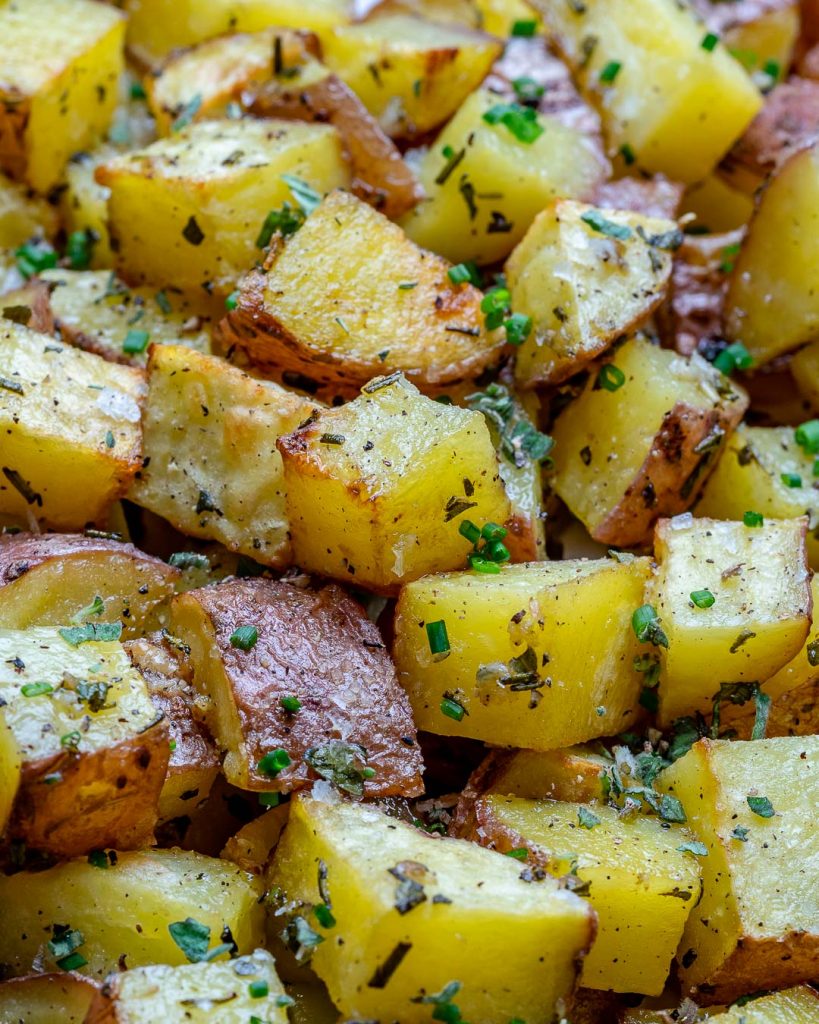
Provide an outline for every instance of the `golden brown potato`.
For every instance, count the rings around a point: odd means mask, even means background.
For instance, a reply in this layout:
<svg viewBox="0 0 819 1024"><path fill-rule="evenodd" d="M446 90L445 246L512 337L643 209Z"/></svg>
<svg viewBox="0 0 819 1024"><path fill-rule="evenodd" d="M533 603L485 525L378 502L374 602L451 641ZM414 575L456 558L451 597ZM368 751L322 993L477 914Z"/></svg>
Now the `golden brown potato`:
<svg viewBox="0 0 819 1024"><path fill-rule="evenodd" d="M55 327L50 298L50 289L47 283L36 278L28 281L20 287L4 292L0 298L0 315L40 333L53 334Z"/></svg>
<svg viewBox="0 0 819 1024"><path fill-rule="evenodd" d="M0 984L0 1020L13 1024L52 1024L55 1020L64 1024L84 1024L88 1010L97 992L97 985L91 980L71 971L63 971L56 973L36 973L8 980Z"/></svg>
<svg viewBox="0 0 819 1024"><path fill-rule="evenodd" d="M269 810L245 825L233 836L228 841L220 855L223 858L231 861L247 872L259 875L263 873L271 853L275 848L287 823L289 815L289 803L283 803Z"/></svg>
<svg viewBox="0 0 819 1024"><path fill-rule="evenodd" d="M719 0L693 0L693 6L711 31L718 35L730 52L745 68L762 89L767 90L772 84L785 77L790 66L800 27L799 0L735 0L727 4Z"/></svg>
<svg viewBox="0 0 819 1024"><path fill-rule="evenodd" d="M272 580L234 580L178 596L173 605L173 631L190 647L196 686L212 698L211 726L220 747L227 752L223 769L229 781L255 791L287 791L303 787L318 776L334 782L342 789L357 796L417 795L421 790L421 760L407 698L398 685L394 669L377 628L366 617L362 608L334 585L314 593Z"/></svg>

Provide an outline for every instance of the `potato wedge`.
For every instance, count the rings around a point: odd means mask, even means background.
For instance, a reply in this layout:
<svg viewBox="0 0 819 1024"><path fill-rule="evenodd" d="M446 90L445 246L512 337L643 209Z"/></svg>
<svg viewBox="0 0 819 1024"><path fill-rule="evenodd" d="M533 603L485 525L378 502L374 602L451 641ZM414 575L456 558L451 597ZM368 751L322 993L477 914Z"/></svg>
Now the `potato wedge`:
<svg viewBox="0 0 819 1024"><path fill-rule="evenodd" d="M11 975L26 975L35 963L50 970L66 948L84 962L76 967L84 974L101 979L122 965L133 968L162 963L173 966L185 964L186 956L169 931L169 925L193 919L209 931L203 952L224 942L234 943L240 956L251 952L261 944L263 933L262 887L258 881L226 861L176 849L152 849L109 856L107 868L90 863L84 858L65 862L47 870L0 877L0 900L4 909L5 926L0 937L0 958Z"/></svg>
<svg viewBox="0 0 819 1024"><path fill-rule="evenodd" d="M682 801L691 831L709 850L701 861L704 893L695 913L689 917L680 948L681 979L684 987L703 1003L729 1001L746 992L794 985L813 978L819 942L819 885L817 881L817 837L812 818L819 794L819 736L739 742L702 740L657 779L657 787ZM788 899L778 899L784 877L788 879ZM793 870L796 857L800 869Z"/></svg>
<svg viewBox="0 0 819 1024"><path fill-rule="evenodd" d="M465 514L480 524L506 522L511 508L500 477L497 456L483 415L439 403L422 395L397 372L367 384L359 398L345 406L324 412L277 442L283 461L288 514L295 561L300 567L384 594L394 594L402 583L435 571L463 567L472 544L459 529ZM402 424L401 433L391 430L396 421Z"/></svg>
<svg viewBox="0 0 819 1024"><path fill-rule="evenodd" d="M57 215L53 206L33 194L23 186L0 173L0 248L14 249L35 236L51 238L56 234L57 224Z"/></svg>
<svg viewBox="0 0 819 1024"><path fill-rule="evenodd" d="M807 345L794 354L790 362L791 373L799 391L813 411L819 413L819 341Z"/></svg>
<svg viewBox="0 0 819 1024"><path fill-rule="evenodd" d="M343 1015L358 1019L377 1015L411 1024L429 1021L431 996L449 991L437 1001L456 1005L465 1020L505 1020L508 1013L536 1024L551 1021L558 1001L571 991L578 960L594 935L594 917L588 905L547 877L533 885L520 878L520 864L460 840L433 840L411 826L387 817L375 808L299 797L292 804L289 824L274 856L268 882L281 888L284 901L277 914L290 942L298 952L306 936L313 946L311 963ZM513 970L506 971L503 994L491 988L491 977L512 942L516 951ZM311 911L320 902L330 909L336 924L326 933ZM325 867L317 880L316 863Z"/></svg>
<svg viewBox="0 0 819 1024"><path fill-rule="evenodd" d="M24 524L46 523L62 530L79 530L101 519L115 500L122 496L141 461L140 403L143 395L143 376L138 370L115 365L87 352L55 343L52 338L7 321L0 321L0 428L3 432L2 475L0 482L0 512L16 517Z"/></svg>
<svg viewBox="0 0 819 1024"><path fill-rule="evenodd" d="M549 751L623 730L633 721L641 682L632 665L639 650L629 624L632 612L641 605L650 563L644 558L622 564L605 559L597 561L560 561L502 567L499 574L457 573L430 576L403 587L396 611L394 657L400 681L409 694L418 728L438 734L474 737L495 744ZM594 644L577 646L578 634L594 638ZM446 646L436 638L443 631Z"/></svg>
<svg viewBox="0 0 819 1024"><path fill-rule="evenodd" d="M674 221L645 217L637 213L599 208L563 199L540 213L507 261L506 270L514 312L531 317L532 331L517 351L515 379L523 388L558 383L579 371L626 333L633 332L662 301L671 275L673 252L684 240Z"/></svg>
<svg viewBox="0 0 819 1024"><path fill-rule="evenodd" d="M598 542L624 547L649 545L655 519L685 511L699 495L715 454L748 407L746 394L696 354L687 360L637 337L626 342L597 373L592 373L582 393L561 414L553 426L555 475L553 488Z"/></svg>
<svg viewBox="0 0 819 1024"><path fill-rule="evenodd" d="M0 7L0 64L3 68L0 86L0 167L12 177L25 180L37 191L43 194L59 182L70 155L95 141L108 129L117 101L117 81L123 69L124 16L113 7L84 0L23 0Z"/></svg>
<svg viewBox="0 0 819 1024"><path fill-rule="evenodd" d="M97 986L93 981L73 972L39 973L11 979L0 984L0 1019L15 1024L50 1024L57 1020L67 1024L84 1024L88 1010L97 992Z"/></svg>
<svg viewBox="0 0 819 1024"><path fill-rule="evenodd" d="M34 626L56 626L82 620L83 615L94 622L122 622L124 638L128 639L156 627L158 613L172 595L180 575L178 570L128 544L113 540L78 535L17 533L0 536L0 627L19 630Z"/></svg>
<svg viewBox="0 0 819 1024"><path fill-rule="evenodd" d="M350 387L359 387L375 376L400 370L419 385L437 385L477 375L499 356L503 341L500 330L486 331L480 292L468 283L454 285L447 276L447 261L418 249L397 226L350 194L341 191L330 194L291 238L277 242L263 270L252 272L243 280L236 308L220 323L219 339L226 348L233 343L244 349L254 364L288 369L305 374L321 382L338 381Z"/></svg>
<svg viewBox="0 0 819 1024"><path fill-rule="evenodd" d="M418 795L420 788L421 759L409 708L377 628L367 619L363 609L334 586L313 593L271 580L236 580L179 595L173 605L173 630L191 649L195 686L211 698L210 723L218 744L226 753L223 770L229 782L254 791L291 791L320 776L335 782L345 791L358 796ZM277 769L273 766L276 751L285 753Z"/></svg>
<svg viewBox="0 0 819 1024"><path fill-rule="evenodd" d="M168 728L151 702L143 678L132 668L120 643L90 639L100 633L107 638L118 634L116 626L103 624L63 628L33 627L25 631L0 630L0 678L5 720L13 733L22 759L22 774L8 833L31 847L60 856L77 856L108 845L130 850L151 840L157 813L157 802L168 762Z"/></svg>

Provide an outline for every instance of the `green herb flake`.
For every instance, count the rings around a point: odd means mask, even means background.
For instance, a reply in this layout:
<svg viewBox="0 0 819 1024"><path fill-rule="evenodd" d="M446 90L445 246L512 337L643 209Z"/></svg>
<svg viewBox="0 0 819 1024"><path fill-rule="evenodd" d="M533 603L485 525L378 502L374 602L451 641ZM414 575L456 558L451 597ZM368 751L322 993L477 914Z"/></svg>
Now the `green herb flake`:
<svg viewBox="0 0 819 1024"><path fill-rule="evenodd" d="M54 687L49 683L42 681L35 682L24 684L21 688L20 692L23 697L30 698L50 694L54 692Z"/></svg>
<svg viewBox="0 0 819 1024"><path fill-rule="evenodd" d="M601 83L609 85L614 83L622 68L622 64L617 61L609 61L600 72L599 79Z"/></svg>
<svg viewBox="0 0 819 1024"><path fill-rule="evenodd" d="M172 553L168 559L168 564L181 570L196 569L206 571L210 571L210 562L206 555L193 552L182 551Z"/></svg>
<svg viewBox="0 0 819 1024"><path fill-rule="evenodd" d="M803 482L802 478L799 474L791 472L783 472L781 475L781 480L786 487L793 489L800 488L803 486Z"/></svg>
<svg viewBox="0 0 819 1024"><path fill-rule="evenodd" d="M517 20L513 22L511 29L511 35L515 37L530 38L535 36L537 32L537 20Z"/></svg>
<svg viewBox="0 0 819 1024"><path fill-rule="evenodd" d="M716 47L719 41L719 37L715 34L711 32L707 32L703 37L700 44L701 48L711 53Z"/></svg>
<svg viewBox="0 0 819 1024"><path fill-rule="evenodd" d="M265 754L259 761L257 767L259 772L269 778L274 778L280 774L283 769L291 765L292 761L286 750L278 748Z"/></svg>
<svg viewBox="0 0 819 1024"><path fill-rule="evenodd" d="M235 310L238 304L240 293L238 289L230 293L225 300L225 308L229 311ZM269 242L269 236L267 240ZM267 245L267 242L263 243Z"/></svg>
<svg viewBox="0 0 819 1024"><path fill-rule="evenodd" d="M625 384L626 378L622 370L614 364L607 363L602 365L597 375L595 387L598 389L603 389L612 392L616 392Z"/></svg>
<svg viewBox="0 0 819 1024"><path fill-rule="evenodd" d="M296 714L302 707L302 703L296 696L285 696L280 699L280 705L284 711L290 714Z"/></svg>
<svg viewBox="0 0 819 1024"><path fill-rule="evenodd" d="M476 264L471 262L461 263L450 267L448 271L448 277L451 283L456 284L470 283L476 287L481 287L481 276Z"/></svg>
<svg viewBox="0 0 819 1024"><path fill-rule="evenodd" d="M56 267L58 259L58 254L50 244L43 239L36 239L26 243L15 250L15 260L17 268L25 279L29 279L44 270Z"/></svg>
<svg viewBox="0 0 819 1024"><path fill-rule="evenodd" d="M590 830L601 823L601 820L587 808L580 806L578 810L578 817L579 825L582 827Z"/></svg>
<svg viewBox="0 0 819 1024"><path fill-rule="evenodd" d="M699 609L706 609L712 607L716 600L714 595L709 589L704 589L691 592L689 596L692 604Z"/></svg>
<svg viewBox="0 0 819 1024"><path fill-rule="evenodd" d="M124 353L129 354L142 354L148 346L150 335L148 331L132 329L127 332L122 348Z"/></svg>
<svg viewBox="0 0 819 1024"><path fill-rule="evenodd" d="M247 652L254 648L258 640L258 628L252 625L247 624L237 627L230 636L230 643L232 647Z"/></svg>
<svg viewBox="0 0 819 1024"><path fill-rule="evenodd" d="M453 720L458 722L462 721L466 712L464 707L457 701L452 698L445 698L441 701L440 710L443 715Z"/></svg>
<svg viewBox="0 0 819 1024"><path fill-rule="evenodd" d="M749 795L747 798L747 804L752 812L759 817L768 819L774 817L775 811L771 802L767 797Z"/></svg>
<svg viewBox="0 0 819 1024"><path fill-rule="evenodd" d="M493 106L483 114L483 120L490 125L503 124L518 141L527 144L533 143L544 133L544 129L535 110L517 103L506 103Z"/></svg>
<svg viewBox="0 0 819 1024"><path fill-rule="evenodd" d="M730 837L741 842L747 842L751 830L746 827L739 825L734 828L730 834Z"/></svg>
<svg viewBox="0 0 819 1024"><path fill-rule="evenodd" d="M660 624L661 621L652 605L646 604L635 610L632 616L632 627L637 638L642 643L650 643L655 646L669 647L668 639Z"/></svg>
<svg viewBox="0 0 819 1024"><path fill-rule="evenodd" d="M107 869L109 866L109 860L108 856L104 850L93 850L88 854L87 859L88 864L99 869Z"/></svg>
<svg viewBox="0 0 819 1024"><path fill-rule="evenodd" d="M374 776L374 770L367 767L367 753L365 748L359 744L345 742L338 740L333 740L309 749L304 756L305 762L324 779L333 783L340 789L352 796L361 798L364 794L364 781Z"/></svg>
<svg viewBox="0 0 819 1024"><path fill-rule="evenodd" d="M794 435L796 443L801 447L806 455L815 455L819 454L819 419L815 419L804 423L797 427Z"/></svg>
<svg viewBox="0 0 819 1024"><path fill-rule="evenodd" d="M505 852L505 855L517 860L523 861L528 859L529 849L525 847L511 849Z"/></svg>
<svg viewBox="0 0 819 1024"><path fill-rule="evenodd" d="M313 212L320 204L322 200L322 196L305 181L297 176L289 174L282 174L281 178L288 186L294 198L305 215L306 216Z"/></svg>
<svg viewBox="0 0 819 1024"><path fill-rule="evenodd" d="M91 604L78 611L71 619L72 624L79 625L93 615L97 616L101 615L104 610L104 603L100 595L96 595Z"/></svg>
<svg viewBox="0 0 819 1024"><path fill-rule="evenodd" d="M703 843L696 841L691 841L689 842L685 842L676 848L678 852L687 852L699 857L703 857L708 855L708 849Z"/></svg>
<svg viewBox="0 0 819 1024"><path fill-rule="evenodd" d="M87 270L91 264L92 251L97 237L89 229L70 232L67 240L66 249L66 256L72 269L77 270Z"/></svg>
<svg viewBox="0 0 819 1024"><path fill-rule="evenodd" d="M537 83L533 78L527 76L523 76L512 81L512 86L518 100L525 105L536 105L543 96L545 92L545 87Z"/></svg>
<svg viewBox="0 0 819 1024"><path fill-rule="evenodd" d="M168 315L172 313L172 306L164 290L161 290L155 294L155 301L160 310L163 314Z"/></svg>
<svg viewBox="0 0 819 1024"><path fill-rule="evenodd" d="M257 980L249 983L248 988L248 992L251 998L256 999L265 998L269 993L269 986L267 981L263 980Z"/></svg>
<svg viewBox="0 0 819 1024"><path fill-rule="evenodd" d="M201 107L203 98L201 93L197 93L184 105L171 125L171 131L175 133L180 131L191 124Z"/></svg>
<svg viewBox="0 0 819 1024"><path fill-rule="evenodd" d="M728 377L736 370L748 370L753 366L754 360L747 348L740 342L735 342L722 350L713 360L713 366Z"/></svg>
<svg viewBox="0 0 819 1024"><path fill-rule="evenodd" d="M450 655L450 644L448 639L446 623L444 620L433 621L426 623L426 632L430 651L434 661L441 661ZM467 522L461 526L468 525L468 520Z"/></svg>
<svg viewBox="0 0 819 1024"><path fill-rule="evenodd" d="M519 347L524 343L531 333L533 325L532 318L526 315L517 313L512 315L502 323L506 333L506 340L508 344Z"/></svg>
<svg viewBox="0 0 819 1024"><path fill-rule="evenodd" d="M633 148L627 143L623 143L620 147L619 152L626 166L631 166L636 162L636 157Z"/></svg>
<svg viewBox="0 0 819 1024"><path fill-rule="evenodd" d="M625 241L631 238L633 233L631 228L626 225L620 225L608 219L597 209L592 209L581 215L581 220L596 232L621 241Z"/></svg>
<svg viewBox="0 0 819 1024"><path fill-rule="evenodd" d="M764 524L764 517L762 514L755 511L746 511L743 515L743 524L749 528L761 528Z"/></svg>
<svg viewBox="0 0 819 1024"><path fill-rule="evenodd" d="M320 903L313 907L313 913L321 927L328 929L334 927L337 922L329 907L324 903Z"/></svg>
<svg viewBox="0 0 819 1024"><path fill-rule="evenodd" d="M58 629L63 639L73 647L77 647L86 642L105 642L118 641L122 633L122 622L113 623L86 623L81 626L75 626Z"/></svg>
<svg viewBox="0 0 819 1024"><path fill-rule="evenodd" d="M210 927L188 916L184 921L174 922L168 925L168 930L173 940L190 963L198 963L208 960L208 949L210 942Z"/></svg>

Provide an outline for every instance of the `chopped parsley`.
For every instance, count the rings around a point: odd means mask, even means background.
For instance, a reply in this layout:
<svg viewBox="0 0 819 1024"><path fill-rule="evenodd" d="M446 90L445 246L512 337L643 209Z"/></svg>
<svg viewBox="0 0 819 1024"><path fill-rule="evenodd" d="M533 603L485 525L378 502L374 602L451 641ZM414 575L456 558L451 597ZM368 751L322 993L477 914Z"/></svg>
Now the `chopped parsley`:
<svg viewBox="0 0 819 1024"><path fill-rule="evenodd" d="M352 796L359 797L364 796L364 783L375 775L375 771L367 765L367 750L359 744L349 743L339 740L333 740L309 749L304 756L306 763L323 778L333 783L340 789Z"/></svg>
<svg viewBox="0 0 819 1024"><path fill-rule="evenodd" d="M767 797L749 795L747 798L747 803L751 811L756 815L763 818L771 818L775 815L775 811L771 802Z"/></svg>
<svg viewBox="0 0 819 1024"><path fill-rule="evenodd" d="M113 623L85 623L84 625L61 628L59 632L63 639L73 647L77 647L86 642L107 642L119 640L122 632L122 622Z"/></svg>
<svg viewBox="0 0 819 1024"><path fill-rule="evenodd" d="M626 225L620 225L608 219L598 209L591 209L581 215L581 220L596 232L621 241L626 241L632 237L632 229Z"/></svg>

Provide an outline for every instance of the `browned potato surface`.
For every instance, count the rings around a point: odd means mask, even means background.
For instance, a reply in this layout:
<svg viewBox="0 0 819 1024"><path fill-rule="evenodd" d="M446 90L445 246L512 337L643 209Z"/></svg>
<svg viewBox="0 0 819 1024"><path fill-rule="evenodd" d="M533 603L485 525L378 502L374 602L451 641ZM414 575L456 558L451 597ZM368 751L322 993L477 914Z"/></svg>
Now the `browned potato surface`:
<svg viewBox="0 0 819 1024"><path fill-rule="evenodd" d="M34 973L0 983L0 1020L9 1024L50 1024L59 1020L63 1024L83 1024L98 987L95 982L74 972L68 971L56 973Z"/></svg>

